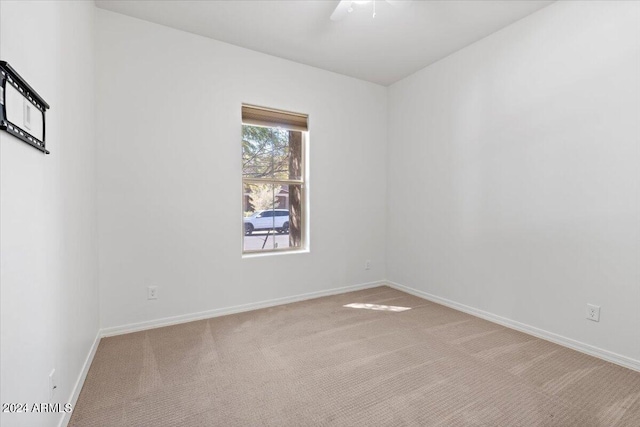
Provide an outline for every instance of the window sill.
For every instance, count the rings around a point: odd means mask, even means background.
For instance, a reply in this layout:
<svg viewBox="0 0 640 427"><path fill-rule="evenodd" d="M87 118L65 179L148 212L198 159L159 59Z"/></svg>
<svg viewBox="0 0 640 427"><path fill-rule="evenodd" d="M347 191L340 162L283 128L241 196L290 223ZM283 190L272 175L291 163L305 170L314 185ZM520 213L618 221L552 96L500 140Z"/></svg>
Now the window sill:
<svg viewBox="0 0 640 427"><path fill-rule="evenodd" d="M286 255L305 254L310 253L310 250L307 248L303 249L287 250L279 250L263 252L253 252L243 253L242 256L243 259L254 258L258 258L276 256Z"/></svg>

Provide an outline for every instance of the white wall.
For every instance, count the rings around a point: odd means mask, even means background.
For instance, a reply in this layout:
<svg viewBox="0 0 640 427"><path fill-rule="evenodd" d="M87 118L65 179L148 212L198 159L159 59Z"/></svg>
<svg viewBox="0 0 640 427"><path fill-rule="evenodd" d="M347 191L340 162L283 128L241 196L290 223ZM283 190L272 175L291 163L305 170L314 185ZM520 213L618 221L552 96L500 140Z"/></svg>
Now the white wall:
<svg viewBox="0 0 640 427"><path fill-rule="evenodd" d="M95 208L93 61L93 2L1 1L0 6L0 57L10 63L43 97L52 107L47 113L47 146L52 153L47 156L4 132L0 132L0 206L1 262L0 266L1 296L1 402L49 403L48 376L51 369L56 368L58 387L53 402L69 403L71 394L98 330L97 230ZM59 424L62 414L1 414L2 426L50 426Z"/></svg>
<svg viewBox="0 0 640 427"><path fill-rule="evenodd" d="M395 282L635 359L640 360L640 111L640 6L637 2L558 2L389 87L388 278ZM584 319L587 302L602 305L600 324Z"/></svg>
<svg viewBox="0 0 640 427"><path fill-rule="evenodd" d="M97 10L97 67L98 203L99 218L101 323L104 328L120 326L375 281L385 279L386 143L386 88L103 10ZM310 201L311 253L293 254L244 259L241 255L242 199L241 174L241 106L243 102L306 113L310 116ZM147 301L146 286L157 285L159 300ZM364 260L372 260L372 270L364 271Z"/></svg>

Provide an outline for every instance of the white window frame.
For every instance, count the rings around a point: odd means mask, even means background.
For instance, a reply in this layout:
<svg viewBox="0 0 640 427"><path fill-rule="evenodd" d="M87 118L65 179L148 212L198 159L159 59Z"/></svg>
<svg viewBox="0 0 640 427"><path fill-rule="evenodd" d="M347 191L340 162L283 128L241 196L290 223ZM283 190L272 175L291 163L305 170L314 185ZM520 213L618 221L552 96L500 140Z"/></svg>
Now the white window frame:
<svg viewBox="0 0 640 427"><path fill-rule="evenodd" d="M305 253L309 252L309 177L308 173L309 169L308 147L309 132L292 129L290 130L301 133L301 152L302 162L300 179L245 178L244 173L242 159L242 144L240 144L241 176L241 229L241 245L243 257L253 257L265 255L296 253ZM288 247L274 248L251 250L244 250L245 228L244 219L245 197L245 188L246 184L300 185L301 190L300 213L301 232L300 247ZM240 140L242 141L242 127L246 125L273 128L278 126L268 126L242 122L241 129L241 136Z"/></svg>

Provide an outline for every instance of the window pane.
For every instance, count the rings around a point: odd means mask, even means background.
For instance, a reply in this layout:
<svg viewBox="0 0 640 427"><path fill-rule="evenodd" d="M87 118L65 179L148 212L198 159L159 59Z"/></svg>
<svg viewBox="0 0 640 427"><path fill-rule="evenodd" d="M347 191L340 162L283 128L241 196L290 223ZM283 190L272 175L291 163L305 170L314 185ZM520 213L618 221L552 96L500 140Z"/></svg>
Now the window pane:
<svg viewBox="0 0 640 427"><path fill-rule="evenodd" d="M244 250L249 251L272 250L277 248L276 234L277 234L276 228L279 222L279 217L274 216L280 203L277 193L281 187L273 184L245 184L244 199Z"/></svg>
<svg viewBox="0 0 640 427"><path fill-rule="evenodd" d="M250 184L246 184L244 195L244 225L245 229L243 246L245 251L255 251L302 247L302 185Z"/></svg>
<svg viewBox="0 0 640 427"><path fill-rule="evenodd" d="M243 125L243 177L248 178L289 179L302 179L302 133L297 131L291 131L279 128L270 128L255 126Z"/></svg>
<svg viewBox="0 0 640 427"><path fill-rule="evenodd" d="M287 164L288 132L284 130L276 128L269 128L243 125L243 176L246 178L274 178L281 175L286 172L285 164Z"/></svg>

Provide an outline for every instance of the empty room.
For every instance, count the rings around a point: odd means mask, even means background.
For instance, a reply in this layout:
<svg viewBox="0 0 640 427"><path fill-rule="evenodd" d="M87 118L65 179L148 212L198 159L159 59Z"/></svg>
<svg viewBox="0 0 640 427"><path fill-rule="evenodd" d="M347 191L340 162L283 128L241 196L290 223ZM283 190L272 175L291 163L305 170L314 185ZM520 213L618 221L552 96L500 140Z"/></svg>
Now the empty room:
<svg viewBox="0 0 640 427"><path fill-rule="evenodd" d="M0 0L0 424L4 427L78 427L331 426L640 427L640 1L394 0Z"/></svg>

